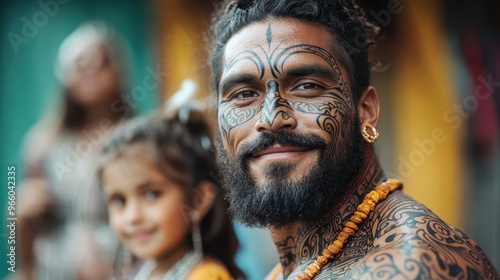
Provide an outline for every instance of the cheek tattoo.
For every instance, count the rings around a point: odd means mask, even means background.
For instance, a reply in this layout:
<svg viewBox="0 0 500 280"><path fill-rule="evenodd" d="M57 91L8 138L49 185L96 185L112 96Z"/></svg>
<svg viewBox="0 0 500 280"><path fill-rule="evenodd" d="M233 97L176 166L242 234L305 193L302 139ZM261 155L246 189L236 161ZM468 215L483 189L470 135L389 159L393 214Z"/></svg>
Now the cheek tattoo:
<svg viewBox="0 0 500 280"><path fill-rule="evenodd" d="M256 115L262 111L261 115L258 121L272 126L278 116L286 120L292 118L294 111L307 114L317 115L316 120L317 125L329 134L335 143L339 137L344 137L345 132L349 130L351 120L352 104L349 86L343 77L339 65L333 56L326 50L317 46L302 44L293 45L286 48L274 56L278 48L283 42L278 43L275 48L271 50L272 35L270 23L266 31L267 47L267 52L263 47L259 46L265 55L267 66L258 54L250 50L246 50L239 53L227 64L226 71L238 62L248 59L257 69L261 81L267 69L275 79L268 81L264 100L252 108L239 108L231 105L230 100L220 100L219 125L225 139L229 140L231 130L250 121ZM309 54L317 56L324 60L329 66L333 76L337 82L338 86L326 89L319 102L291 101L281 97L279 90L279 84L276 80L283 75L287 60L299 54Z"/></svg>
<svg viewBox="0 0 500 280"><path fill-rule="evenodd" d="M227 106L223 109L220 110L219 115L219 126L224 138L229 142L230 131L234 128L246 123L252 119L262 108L262 104L256 108L244 109ZM227 102L225 101L220 103L221 105Z"/></svg>
<svg viewBox="0 0 500 280"><path fill-rule="evenodd" d="M334 145L336 143L339 135L343 138L347 130L345 128L349 127L350 119L347 112L351 109L350 103L347 102L335 92L328 92L329 97L329 101L311 103L305 102L292 102L293 110L295 111L308 114L313 114L317 115L316 122L318 126L328 133L331 137ZM339 119L342 119L342 125L339 120Z"/></svg>

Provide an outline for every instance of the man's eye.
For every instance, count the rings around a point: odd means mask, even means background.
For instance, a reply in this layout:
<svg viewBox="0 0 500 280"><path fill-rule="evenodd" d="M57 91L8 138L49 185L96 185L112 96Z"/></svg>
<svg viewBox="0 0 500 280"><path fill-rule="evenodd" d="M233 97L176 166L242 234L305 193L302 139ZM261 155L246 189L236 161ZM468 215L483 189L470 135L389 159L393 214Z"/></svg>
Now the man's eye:
<svg viewBox="0 0 500 280"><path fill-rule="evenodd" d="M243 91L241 92L236 94L235 97L236 98L243 99L247 98L258 97L258 94L254 92L250 91Z"/></svg>
<svg viewBox="0 0 500 280"><path fill-rule="evenodd" d="M322 87L316 84L312 83L305 83L300 85L296 88L300 90L319 89L322 88Z"/></svg>
<svg viewBox="0 0 500 280"><path fill-rule="evenodd" d="M153 200L158 198L159 196L160 198L161 192L159 191L153 190L149 190L145 192L144 195L147 200Z"/></svg>

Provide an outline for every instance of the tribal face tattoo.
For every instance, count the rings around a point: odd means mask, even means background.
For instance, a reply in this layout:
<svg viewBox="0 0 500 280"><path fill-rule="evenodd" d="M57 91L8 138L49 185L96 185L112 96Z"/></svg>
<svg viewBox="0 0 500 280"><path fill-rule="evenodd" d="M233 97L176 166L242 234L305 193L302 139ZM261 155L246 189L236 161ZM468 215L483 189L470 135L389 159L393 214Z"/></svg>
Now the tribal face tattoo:
<svg viewBox="0 0 500 280"><path fill-rule="evenodd" d="M316 218L330 208L335 199L341 196L347 183L357 174L362 162L363 151L359 125L348 82L344 77L341 67L333 55L327 50L332 48L332 39L327 31L317 26L299 22L271 21L271 23L254 23L240 31L229 40L224 53L225 65L219 88L218 116L220 135L219 144L219 163L222 170L230 201L235 217L244 223L261 226L273 225L277 226L300 220L308 220Z"/></svg>
<svg viewBox="0 0 500 280"><path fill-rule="evenodd" d="M220 88L223 97L220 102L219 119L219 125L224 138L229 139L231 130L252 120L256 114L262 112L259 122L265 122L271 127L278 116L286 120L292 117L290 113L294 111L306 114L316 115L316 124L330 135L334 142L349 120L347 116L348 112L353 110L350 90L347 82L344 78L339 65L333 55L321 47L308 44L293 44L280 49L284 41L279 42L273 46L271 24L268 24L266 35L267 47L257 46L263 53L259 54L253 50L243 50L230 59L225 68ZM290 98L285 99L280 95L278 79L283 78L289 75L296 77L318 74L323 78L326 76L330 86L323 85L325 98L315 102L307 102L310 100L294 100ZM234 85L250 82L263 81L268 71L273 78L267 82L265 98L259 102L253 103L249 106L240 107L238 101L245 98L242 94L251 92L243 91L231 95L227 93ZM237 68L239 64L255 67L254 73L232 77L230 75L232 68ZM319 64L304 65L298 68L293 68L294 60L308 56L315 57Z"/></svg>

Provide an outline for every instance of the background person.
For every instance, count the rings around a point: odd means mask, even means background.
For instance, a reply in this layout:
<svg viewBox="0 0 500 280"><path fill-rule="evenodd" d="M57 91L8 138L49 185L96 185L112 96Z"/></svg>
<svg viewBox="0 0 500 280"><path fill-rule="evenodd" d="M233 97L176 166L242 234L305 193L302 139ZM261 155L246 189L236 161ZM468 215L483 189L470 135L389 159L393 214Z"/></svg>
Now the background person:
<svg viewBox="0 0 500 280"><path fill-rule="evenodd" d="M97 183L95 173L97 155L105 137L120 120L128 118L131 112L127 104L121 99L125 92L124 56L122 52L123 44L116 33L103 23L93 22L82 25L63 42L59 50L57 68L57 75L63 87L62 106L60 111L49 113L29 131L24 141L23 151L25 164L26 176L20 188L18 217L19 221L18 243L20 251L21 275L26 279L107 279L111 270L111 262L117 242L116 238L107 225L106 209L102 197L96 187Z"/></svg>

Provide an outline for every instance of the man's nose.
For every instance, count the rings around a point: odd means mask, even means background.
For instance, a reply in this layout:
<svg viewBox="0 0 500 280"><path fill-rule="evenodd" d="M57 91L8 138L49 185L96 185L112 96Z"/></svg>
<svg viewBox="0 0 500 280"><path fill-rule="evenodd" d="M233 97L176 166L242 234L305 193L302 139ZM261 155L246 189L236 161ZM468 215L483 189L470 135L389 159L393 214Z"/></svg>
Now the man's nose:
<svg viewBox="0 0 500 280"><path fill-rule="evenodd" d="M270 80L267 85L267 90L265 99L262 105L262 109L260 113L260 117L255 125L255 129L260 132L267 130L272 132L276 132L282 129L292 129L296 127L297 123L296 119L293 117L294 111L287 100L280 96L278 83L274 80Z"/></svg>

